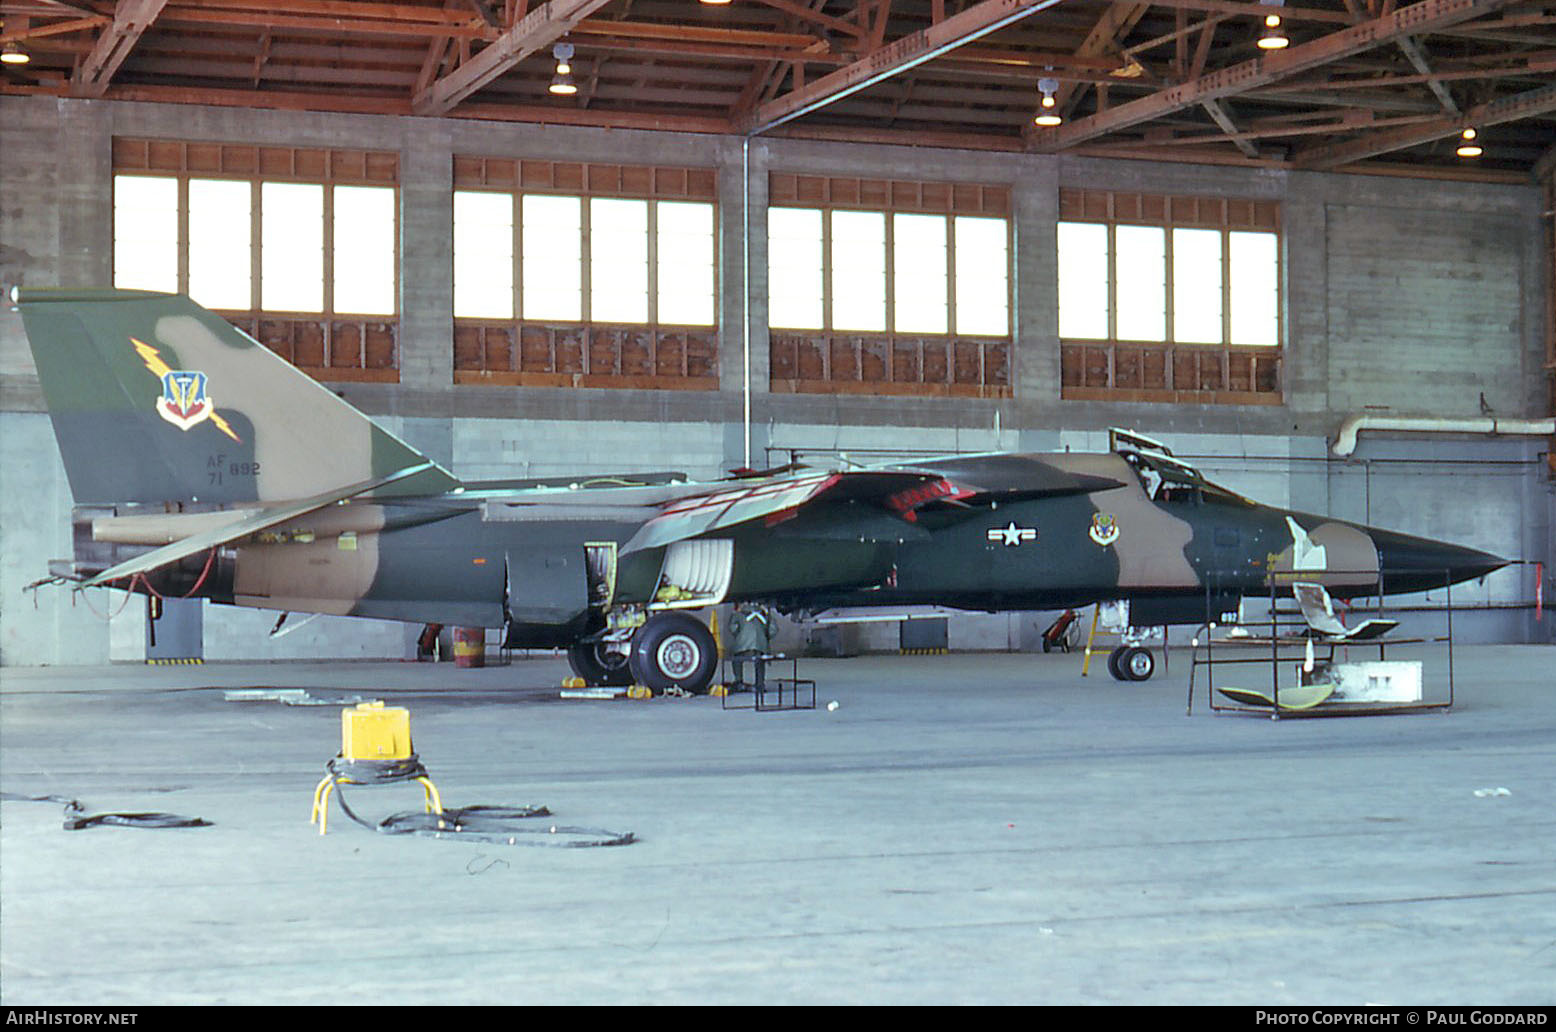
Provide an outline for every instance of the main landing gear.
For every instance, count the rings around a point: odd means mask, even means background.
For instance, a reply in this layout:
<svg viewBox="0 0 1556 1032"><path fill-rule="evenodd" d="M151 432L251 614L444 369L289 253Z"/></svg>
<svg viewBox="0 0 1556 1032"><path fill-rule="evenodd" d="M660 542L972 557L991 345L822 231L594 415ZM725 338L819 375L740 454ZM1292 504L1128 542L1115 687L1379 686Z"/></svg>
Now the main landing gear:
<svg viewBox="0 0 1556 1032"><path fill-rule="evenodd" d="M1144 681L1149 679L1155 671L1155 657L1149 649L1141 646L1121 645L1110 653L1107 664L1109 672L1116 681Z"/></svg>
<svg viewBox="0 0 1556 1032"><path fill-rule="evenodd" d="M674 687L697 695L708 691L718 668L717 646L711 633L703 622L685 612L661 612L651 615L629 638L579 643L569 648L569 661L574 672L592 686L623 686L635 683L649 687L657 696Z"/></svg>
<svg viewBox="0 0 1556 1032"><path fill-rule="evenodd" d="M580 677L591 687L621 687L633 683L625 643L602 641L577 643L568 649L569 664L576 675Z"/></svg>

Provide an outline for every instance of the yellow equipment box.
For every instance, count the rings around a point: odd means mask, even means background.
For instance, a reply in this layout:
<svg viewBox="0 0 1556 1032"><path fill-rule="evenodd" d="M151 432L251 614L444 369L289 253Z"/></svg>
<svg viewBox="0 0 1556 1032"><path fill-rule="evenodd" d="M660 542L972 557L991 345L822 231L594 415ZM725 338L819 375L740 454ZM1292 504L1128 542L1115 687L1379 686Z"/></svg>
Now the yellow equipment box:
<svg viewBox="0 0 1556 1032"><path fill-rule="evenodd" d="M413 752L409 727L409 711L401 707L386 707L381 700L368 703L360 703L353 709L342 709L342 756L349 760L397 760L410 758Z"/></svg>

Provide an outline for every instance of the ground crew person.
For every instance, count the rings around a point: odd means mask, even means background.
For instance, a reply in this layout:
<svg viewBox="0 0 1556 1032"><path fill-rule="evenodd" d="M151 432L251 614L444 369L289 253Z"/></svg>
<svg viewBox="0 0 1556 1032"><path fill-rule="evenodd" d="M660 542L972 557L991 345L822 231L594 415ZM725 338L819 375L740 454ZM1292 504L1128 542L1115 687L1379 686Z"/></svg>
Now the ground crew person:
<svg viewBox="0 0 1556 1032"><path fill-rule="evenodd" d="M746 601L737 603L730 625L731 637L731 654L734 679L731 691L744 690L744 667L747 660L755 661L755 690L761 691L765 683L765 658L770 650L774 629L771 614L761 606Z"/></svg>

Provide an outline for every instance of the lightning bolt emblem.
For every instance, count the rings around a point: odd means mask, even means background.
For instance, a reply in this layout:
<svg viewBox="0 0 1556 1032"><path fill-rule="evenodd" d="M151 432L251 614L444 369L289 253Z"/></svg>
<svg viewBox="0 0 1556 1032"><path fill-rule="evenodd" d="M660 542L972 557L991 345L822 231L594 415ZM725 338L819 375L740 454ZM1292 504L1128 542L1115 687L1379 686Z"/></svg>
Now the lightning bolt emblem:
<svg viewBox="0 0 1556 1032"><path fill-rule="evenodd" d="M158 349L133 337L130 341L148 370L162 382L164 392L157 402L157 411L165 420L186 431L201 422L208 420L233 441L242 444L241 439L226 420L216 411L213 403L206 393L206 374L200 372L173 370L161 357Z"/></svg>

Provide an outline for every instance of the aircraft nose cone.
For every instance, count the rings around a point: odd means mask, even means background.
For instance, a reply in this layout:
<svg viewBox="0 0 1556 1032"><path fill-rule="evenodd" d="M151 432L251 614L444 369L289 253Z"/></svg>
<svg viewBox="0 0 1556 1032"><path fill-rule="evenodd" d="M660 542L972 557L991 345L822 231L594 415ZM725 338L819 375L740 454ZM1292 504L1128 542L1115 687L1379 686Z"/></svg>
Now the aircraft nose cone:
<svg viewBox="0 0 1556 1032"><path fill-rule="evenodd" d="M1489 553L1457 545L1385 531L1371 530L1370 534L1378 551L1385 590L1389 592L1419 591L1478 578L1507 565L1507 560Z"/></svg>

